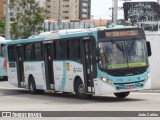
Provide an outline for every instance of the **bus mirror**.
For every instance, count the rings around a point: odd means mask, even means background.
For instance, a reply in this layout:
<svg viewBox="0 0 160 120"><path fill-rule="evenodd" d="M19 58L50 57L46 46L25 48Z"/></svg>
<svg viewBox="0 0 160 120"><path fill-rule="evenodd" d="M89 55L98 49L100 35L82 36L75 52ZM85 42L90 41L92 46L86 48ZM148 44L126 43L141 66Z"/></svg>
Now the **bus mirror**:
<svg viewBox="0 0 160 120"><path fill-rule="evenodd" d="M146 44L147 44L147 48L148 56L150 57L152 55L151 46L149 41L147 41Z"/></svg>

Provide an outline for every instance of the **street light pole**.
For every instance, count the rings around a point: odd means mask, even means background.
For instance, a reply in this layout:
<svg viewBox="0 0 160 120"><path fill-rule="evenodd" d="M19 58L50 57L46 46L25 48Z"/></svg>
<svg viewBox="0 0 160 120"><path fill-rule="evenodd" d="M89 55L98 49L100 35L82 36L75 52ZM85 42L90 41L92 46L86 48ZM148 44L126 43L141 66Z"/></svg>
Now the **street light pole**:
<svg viewBox="0 0 160 120"><path fill-rule="evenodd" d="M113 11L113 22L116 26L117 22L117 17L118 13L117 15L118 10L117 12L118 4L118 0L114 0L114 1L113 5L114 3Z"/></svg>
<svg viewBox="0 0 160 120"><path fill-rule="evenodd" d="M158 1L156 2L160 4L160 0L156 0Z"/></svg>
<svg viewBox="0 0 160 120"><path fill-rule="evenodd" d="M10 10L9 3L10 5L10 0L6 0L5 7L5 12L6 10L5 15L5 39L9 40L10 38Z"/></svg>

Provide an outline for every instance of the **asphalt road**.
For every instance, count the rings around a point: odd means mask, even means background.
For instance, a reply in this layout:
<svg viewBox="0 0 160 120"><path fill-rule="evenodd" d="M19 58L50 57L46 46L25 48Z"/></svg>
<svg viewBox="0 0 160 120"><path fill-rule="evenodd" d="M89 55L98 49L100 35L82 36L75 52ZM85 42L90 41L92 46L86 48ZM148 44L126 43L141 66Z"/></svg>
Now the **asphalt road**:
<svg viewBox="0 0 160 120"><path fill-rule="evenodd" d="M93 96L93 98L85 100L76 98L75 95L71 94L61 94L63 93L50 94L44 93L46 94L31 95L28 91L23 89L19 89L11 85L7 82L2 81L4 82L0 82L0 111L160 111L160 93L148 93L136 92L132 93L125 99L119 99L115 97L115 96L111 94L104 96ZM70 117L68 118L53 118L57 120L59 120L63 119L74 120L84 119L89 120L89 119L94 120L100 119L98 118L76 118ZM134 120L136 118L118 118L119 119L124 120L128 119L130 120ZM116 118L108 118L109 120L113 120L118 119ZM152 119L144 117L143 120L147 119L148 120ZM45 120L52 118L41 118ZM143 118L137 118L136 119L140 120ZM38 118L33 118L38 120L40 119ZM102 119L108 119L106 118L99 118ZM153 118L156 119L160 119L158 118ZM23 118L18 118L21 119Z"/></svg>

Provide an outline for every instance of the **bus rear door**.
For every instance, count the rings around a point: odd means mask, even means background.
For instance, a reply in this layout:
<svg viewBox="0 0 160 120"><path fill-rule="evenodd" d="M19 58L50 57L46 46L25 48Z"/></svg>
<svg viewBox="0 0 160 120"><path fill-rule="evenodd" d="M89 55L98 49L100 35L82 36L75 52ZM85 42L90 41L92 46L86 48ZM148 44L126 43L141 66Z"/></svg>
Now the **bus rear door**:
<svg viewBox="0 0 160 120"><path fill-rule="evenodd" d="M46 78L47 90L54 89L54 82L53 67L53 51L52 53L53 49L53 42L51 41L47 42L49 43L44 43L44 54L45 68Z"/></svg>
<svg viewBox="0 0 160 120"><path fill-rule="evenodd" d="M17 61L17 67L18 81L18 86L20 87L24 87L25 86L24 83L24 64L23 66L24 58L24 50L22 45L17 45L17 50L16 48L17 52L17 58L16 63Z"/></svg>

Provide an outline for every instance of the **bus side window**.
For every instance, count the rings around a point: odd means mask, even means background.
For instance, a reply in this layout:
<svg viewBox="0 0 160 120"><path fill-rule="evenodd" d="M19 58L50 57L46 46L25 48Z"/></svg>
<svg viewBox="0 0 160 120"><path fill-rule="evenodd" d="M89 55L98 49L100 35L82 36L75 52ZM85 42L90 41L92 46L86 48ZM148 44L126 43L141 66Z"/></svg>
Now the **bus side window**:
<svg viewBox="0 0 160 120"><path fill-rule="evenodd" d="M42 54L43 56L42 51L42 44L40 43L35 43L34 46L34 50L35 60L41 61L43 57Z"/></svg>
<svg viewBox="0 0 160 120"><path fill-rule="evenodd" d="M66 59L67 57L67 52L66 45L66 41L56 41L56 58L61 60L62 59Z"/></svg>
<svg viewBox="0 0 160 120"><path fill-rule="evenodd" d="M56 42L53 42L53 59L57 59L57 55L56 52L57 54L56 49Z"/></svg>
<svg viewBox="0 0 160 120"><path fill-rule="evenodd" d="M67 49L66 53L67 55L67 59L70 59L70 43L67 39L66 44L66 49Z"/></svg>
<svg viewBox="0 0 160 120"><path fill-rule="evenodd" d="M71 47L70 48L70 58L73 59L80 59L81 58L80 45L80 40L71 40L70 43Z"/></svg>
<svg viewBox="0 0 160 120"><path fill-rule="evenodd" d="M28 61L32 60L33 58L33 48L32 44L28 44L30 45L25 45L25 60Z"/></svg>
<svg viewBox="0 0 160 120"><path fill-rule="evenodd" d="M10 62L16 61L16 50L14 46L8 46L8 57Z"/></svg>

